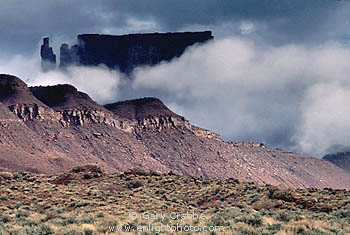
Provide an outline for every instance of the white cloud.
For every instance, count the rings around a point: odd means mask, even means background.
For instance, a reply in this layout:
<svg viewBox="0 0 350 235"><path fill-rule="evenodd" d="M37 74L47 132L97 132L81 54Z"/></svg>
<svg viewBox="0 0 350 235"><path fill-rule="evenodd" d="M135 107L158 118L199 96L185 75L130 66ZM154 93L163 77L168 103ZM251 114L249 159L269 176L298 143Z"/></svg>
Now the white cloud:
<svg viewBox="0 0 350 235"><path fill-rule="evenodd" d="M101 32L101 33L105 34L118 35L134 33L148 33L157 31L161 31L161 27L160 26L155 20L151 18L147 19L143 19L141 20L134 17L133 17L128 16L126 20L124 26L113 27L113 26L104 27Z"/></svg>
<svg viewBox="0 0 350 235"><path fill-rule="evenodd" d="M306 96L301 105L300 127L295 137L299 148L303 149L305 152L312 153L316 155L321 155L331 147L337 145L350 146L350 112L348 108L350 105L350 87L342 85L336 81L333 82L316 84L309 89Z"/></svg>
<svg viewBox="0 0 350 235"><path fill-rule="evenodd" d="M350 146L348 135L343 133L350 133L350 117L350 111L343 111L349 99L347 92L328 85L320 91L313 90L321 84L337 82L339 87L349 86L348 74L350 74L350 50L338 44L331 42L311 49L301 45L288 45L280 47L260 47L250 40L239 38L231 38L210 43L205 45L192 47L179 59L150 68L139 68L134 72L135 79L133 86L136 91L150 92L161 94L179 110L195 124L214 130L221 134L227 139L261 141L273 146L285 148L319 156L325 153L327 148L335 144ZM330 112L325 111L332 100ZM317 115L322 112L322 119ZM330 124L335 122L340 123L336 125ZM317 129L317 125L323 126Z"/></svg>

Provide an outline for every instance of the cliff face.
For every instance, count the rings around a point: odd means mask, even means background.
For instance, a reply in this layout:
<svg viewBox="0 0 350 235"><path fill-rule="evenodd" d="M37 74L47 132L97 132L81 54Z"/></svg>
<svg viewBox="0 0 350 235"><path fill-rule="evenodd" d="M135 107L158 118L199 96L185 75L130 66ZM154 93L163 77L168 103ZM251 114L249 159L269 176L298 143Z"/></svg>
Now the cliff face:
<svg viewBox="0 0 350 235"><path fill-rule="evenodd" d="M66 44L62 44L60 51L60 67L64 68L71 65L79 65L94 66L103 64L112 69L118 69L122 72L126 73L130 73L135 67L145 65L155 65L163 61L169 61L182 55L187 47L191 46L197 43L203 43L213 39L212 32L208 31L202 32L165 33L137 34L123 35L119 36L92 34L84 34L78 36L78 45L74 45L70 47ZM46 38L42 47L42 60L48 62L53 63L53 53L48 43L48 39Z"/></svg>
<svg viewBox="0 0 350 235"><path fill-rule="evenodd" d="M93 65L104 64L111 68L119 68L119 70L126 73L130 72L136 67L142 65L154 65L159 63L162 61L168 61L176 57L181 56L187 47L195 44L196 43L202 43L207 41L213 39L212 32L206 32L184 33L167 33L163 34L159 33L149 34L137 34L120 36L98 35L78 35L79 47L79 53L80 63L84 65Z"/></svg>

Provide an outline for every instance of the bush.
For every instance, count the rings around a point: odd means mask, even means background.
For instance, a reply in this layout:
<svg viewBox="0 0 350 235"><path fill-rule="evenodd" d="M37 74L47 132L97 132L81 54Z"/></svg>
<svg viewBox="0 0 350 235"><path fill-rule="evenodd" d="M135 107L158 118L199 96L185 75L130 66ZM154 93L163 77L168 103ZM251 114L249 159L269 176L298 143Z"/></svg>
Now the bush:
<svg viewBox="0 0 350 235"><path fill-rule="evenodd" d="M95 220L93 217L89 216L90 217L84 218L81 220L80 219L80 223L85 224L92 224L96 221Z"/></svg>
<svg viewBox="0 0 350 235"><path fill-rule="evenodd" d="M263 221L261 216L259 215L251 215L253 216L243 217L239 218L234 221L238 222L242 222L247 224L251 226L258 227L263 225Z"/></svg>
<svg viewBox="0 0 350 235"><path fill-rule="evenodd" d="M93 230L87 229L84 230L84 235L93 235Z"/></svg>
<svg viewBox="0 0 350 235"><path fill-rule="evenodd" d="M350 210L340 210L339 212L335 213L335 216L339 218L350 218Z"/></svg>
<svg viewBox="0 0 350 235"><path fill-rule="evenodd" d="M50 226L43 224L45 225L42 225L39 229L37 234L40 235L47 235L54 234L54 233Z"/></svg>
<svg viewBox="0 0 350 235"><path fill-rule="evenodd" d="M124 173L129 174L130 174L142 176L147 176L151 175L150 173L145 171L144 169L138 168L134 168L127 172Z"/></svg>
<svg viewBox="0 0 350 235"><path fill-rule="evenodd" d="M10 221L10 217L7 215L2 215L4 216L0 216L0 222L4 223L8 223Z"/></svg>
<svg viewBox="0 0 350 235"><path fill-rule="evenodd" d="M277 215L276 219L278 220L286 223L290 221L292 218L290 215L285 212L281 212Z"/></svg>
<svg viewBox="0 0 350 235"><path fill-rule="evenodd" d="M268 209L276 208L282 206L280 205L284 205L283 204L281 200L273 200L267 199L269 200L262 200L255 202L252 206L255 210Z"/></svg>
<svg viewBox="0 0 350 235"><path fill-rule="evenodd" d="M128 188L138 188L142 186L143 185L141 181L132 181L134 182L130 182L128 186L130 187Z"/></svg>
<svg viewBox="0 0 350 235"><path fill-rule="evenodd" d="M225 220L220 214L216 214L214 215L210 218L209 224L208 222L208 226L227 226L231 224Z"/></svg>
<svg viewBox="0 0 350 235"><path fill-rule="evenodd" d="M66 225L77 223L77 221L75 217L71 216L72 217L68 217L62 220L60 223L62 226L68 226Z"/></svg>
<svg viewBox="0 0 350 235"><path fill-rule="evenodd" d="M23 176L23 174L19 172L15 172L14 174L13 172L13 178L16 179L21 179Z"/></svg>
<svg viewBox="0 0 350 235"><path fill-rule="evenodd" d="M259 234L255 232L246 228L240 227L239 227L237 231L237 235L257 235Z"/></svg>
<svg viewBox="0 0 350 235"><path fill-rule="evenodd" d="M104 213L103 212L99 212L96 216L98 218L103 218L104 217Z"/></svg>
<svg viewBox="0 0 350 235"><path fill-rule="evenodd" d="M294 193L290 191L286 190L270 190L270 199L281 200L287 202L294 202L296 199L296 197Z"/></svg>
<svg viewBox="0 0 350 235"><path fill-rule="evenodd" d="M102 168L100 166L94 165L84 165L82 166L78 166L74 167L71 171L75 173L86 172L90 172L90 173L94 172L95 173L102 174L103 172Z"/></svg>
<svg viewBox="0 0 350 235"><path fill-rule="evenodd" d="M267 210L263 209L260 211L260 215L263 216L272 216L276 215L276 212L273 210Z"/></svg>
<svg viewBox="0 0 350 235"><path fill-rule="evenodd" d="M75 235L80 234L75 230L74 229L69 231L64 233L64 235Z"/></svg>
<svg viewBox="0 0 350 235"><path fill-rule="evenodd" d="M18 209L23 206L23 203L22 202L18 202L16 205L16 209Z"/></svg>
<svg viewBox="0 0 350 235"><path fill-rule="evenodd" d="M281 230L282 226L281 224L277 223L276 224L272 224L267 226L267 231L268 229L271 233L275 233Z"/></svg>
<svg viewBox="0 0 350 235"><path fill-rule="evenodd" d="M16 218L28 217L29 216L29 212L24 210L18 210L16 214Z"/></svg>

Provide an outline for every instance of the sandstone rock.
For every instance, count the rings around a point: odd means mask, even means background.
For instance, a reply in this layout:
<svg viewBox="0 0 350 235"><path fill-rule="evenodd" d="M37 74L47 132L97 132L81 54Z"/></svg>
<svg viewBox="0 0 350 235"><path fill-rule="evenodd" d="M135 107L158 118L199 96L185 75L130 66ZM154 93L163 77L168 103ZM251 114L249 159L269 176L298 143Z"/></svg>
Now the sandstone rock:
<svg viewBox="0 0 350 235"><path fill-rule="evenodd" d="M188 47L198 43L203 43L214 38L209 30L204 32L165 33L135 34L117 36L113 35L85 34L78 36L78 45L75 45L70 48L67 44L62 44L61 49L60 67L63 68L70 65L78 64L92 66L103 64L112 69L118 69L122 72L129 73L136 67L142 65L154 65L164 61L169 61L176 57L181 56Z"/></svg>
<svg viewBox="0 0 350 235"><path fill-rule="evenodd" d="M60 67L63 68L74 65L79 65L80 61L79 54L79 47L78 45L74 45L70 49L68 45L64 43L64 44L61 45L60 52Z"/></svg>
<svg viewBox="0 0 350 235"><path fill-rule="evenodd" d="M49 42L49 38L47 37L46 36L43 40L43 45L41 46L41 50L40 52L42 60L42 70L45 72L52 70L56 68L56 56L53 51L52 47L50 47Z"/></svg>

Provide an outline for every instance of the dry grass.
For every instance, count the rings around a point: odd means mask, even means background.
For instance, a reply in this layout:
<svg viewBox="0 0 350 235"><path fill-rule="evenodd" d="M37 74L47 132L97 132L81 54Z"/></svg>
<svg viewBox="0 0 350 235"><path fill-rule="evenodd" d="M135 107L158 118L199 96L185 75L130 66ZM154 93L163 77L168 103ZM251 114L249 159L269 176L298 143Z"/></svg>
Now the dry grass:
<svg viewBox="0 0 350 235"><path fill-rule="evenodd" d="M0 178L0 234L156 234L157 229L173 226L179 228L216 228L216 231L197 233L200 234L337 234L343 234L350 233L350 191L326 189L322 190L310 189L293 190L249 183L241 183L232 179L222 180L158 174L136 170L122 174L106 174L93 167L83 167L64 174L49 176L24 173L17 173L15 177ZM140 226L153 227L153 231L140 232ZM190 232L178 231L171 234L198 234L194 231ZM116 232L119 227L124 232ZM114 233L110 231L111 227L115 229Z"/></svg>

